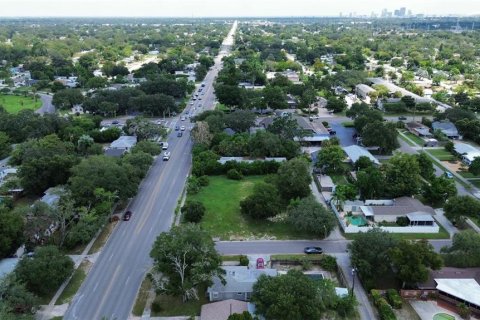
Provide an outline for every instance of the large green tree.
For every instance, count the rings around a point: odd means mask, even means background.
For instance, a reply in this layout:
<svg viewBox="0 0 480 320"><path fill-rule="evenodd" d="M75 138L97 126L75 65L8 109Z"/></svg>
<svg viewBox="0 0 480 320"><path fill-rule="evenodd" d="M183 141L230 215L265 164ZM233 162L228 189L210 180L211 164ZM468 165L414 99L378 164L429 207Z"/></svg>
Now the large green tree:
<svg viewBox="0 0 480 320"><path fill-rule="evenodd" d="M411 196L415 194L419 191L420 183L420 170L418 162L415 155L411 155L403 153L397 153L386 163L384 165L385 178L386 188L391 197Z"/></svg>
<svg viewBox="0 0 480 320"><path fill-rule="evenodd" d="M12 150L8 135L4 132L1 132L0 130L0 159L3 159L9 155Z"/></svg>
<svg viewBox="0 0 480 320"><path fill-rule="evenodd" d="M23 282L30 291L41 296L44 296L53 293L67 278L73 271L74 264L70 257L67 256L61 252L55 246L47 246L45 247L38 247L35 251L34 256L26 258L20 260L15 270L15 274L20 281Z"/></svg>
<svg viewBox="0 0 480 320"><path fill-rule="evenodd" d="M399 147L399 144L397 138L398 133L394 123L385 123L382 121L375 121L367 124L363 127L362 134L362 143L366 146L371 146L380 147L381 152L388 154Z"/></svg>
<svg viewBox="0 0 480 320"><path fill-rule="evenodd" d="M15 212L9 212L5 209L0 209L0 259L10 256L12 254L22 245L24 238L23 234L24 230L24 221L23 217L19 214Z"/></svg>
<svg viewBox="0 0 480 320"><path fill-rule="evenodd" d="M323 147L318 154L316 166L328 173L340 173L343 169L342 165L343 161L346 157L344 151L340 146L336 145L332 145L327 147Z"/></svg>
<svg viewBox="0 0 480 320"><path fill-rule="evenodd" d="M435 177L431 179L430 185L425 185L423 193L427 201L434 205L442 204L449 198L456 195L457 191L454 180L443 177Z"/></svg>
<svg viewBox="0 0 480 320"><path fill-rule="evenodd" d="M377 167L371 167L357 172L357 176L356 185L359 190L361 199L377 199L383 195L385 191L385 179L382 173Z"/></svg>
<svg viewBox="0 0 480 320"><path fill-rule="evenodd" d="M170 231L161 233L157 238L150 253L154 261L155 270L161 273L162 277L156 281L157 289L171 295L182 296L184 302L192 299L199 300L198 286L203 285L211 285L213 276L223 277L224 272L221 268L221 258L215 249L214 243L211 237L196 224L181 224L183 225L173 227Z"/></svg>
<svg viewBox="0 0 480 320"><path fill-rule="evenodd" d="M472 230L467 230L455 234L453 237L451 246L442 248L441 252L445 262L445 265L451 267L458 267L462 268L471 267L480 267L480 234L479 234Z"/></svg>
<svg viewBox="0 0 480 320"><path fill-rule="evenodd" d="M74 105L80 104L84 101L84 97L80 89L63 89L65 90L60 90L55 93L52 100L52 104L58 108L61 109L68 109L73 108Z"/></svg>
<svg viewBox="0 0 480 320"><path fill-rule="evenodd" d="M256 304L256 310L267 319L284 320L320 319L325 306L321 304L320 296L317 288L314 282L305 275L299 271L291 270L285 275L281 275L276 277L261 276L254 285L251 301Z"/></svg>
<svg viewBox="0 0 480 320"><path fill-rule="evenodd" d="M316 235L325 239L336 226L336 219L333 213L328 210L311 196L310 196L293 203L288 209L288 221L296 230Z"/></svg>
<svg viewBox="0 0 480 320"><path fill-rule="evenodd" d="M415 241L403 240L398 243L396 247L391 250L389 254L391 261L397 277L403 283L402 287L408 284L413 285L417 283L425 282L428 278L429 270L437 270L441 268L443 263L441 256L435 252L433 247L427 240Z"/></svg>
<svg viewBox="0 0 480 320"><path fill-rule="evenodd" d="M238 110L234 112L226 115L225 114L224 120L226 126L232 129L237 132L244 132L248 131L250 127L251 127L255 124L255 120L256 116L253 112L244 110Z"/></svg>
<svg viewBox="0 0 480 320"><path fill-rule="evenodd" d="M274 185L262 182L254 185L252 194L240 202L241 212L246 215L252 218L257 219L263 219L275 216L280 213L282 208L281 204L281 200L277 189Z"/></svg>
<svg viewBox="0 0 480 320"><path fill-rule="evenodd" d="M480 201L470 196L453 196L446 201L444 206L445 216L450 220L455 223L460 223L464 221L465 217L476 216L478 217L480 212Z"/></svg>
<svg viewBox="0 0 480 320"><path fill-rule="evenodd" d="M293 159L282 163L278 171L277 182L277 187L282 198L287 201L296 198L302 198L308 196L310 193L310 188L311 178L307 161L301 158L295 158Z"/></svg>

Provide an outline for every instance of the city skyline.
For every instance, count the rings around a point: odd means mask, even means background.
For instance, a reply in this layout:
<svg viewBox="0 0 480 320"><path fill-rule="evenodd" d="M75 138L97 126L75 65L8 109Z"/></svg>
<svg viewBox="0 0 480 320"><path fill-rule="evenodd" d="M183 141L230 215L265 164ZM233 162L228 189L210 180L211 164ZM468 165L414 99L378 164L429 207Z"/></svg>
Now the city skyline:
<svg viewBox="0 0 480 320"><path fill-rule="evenodd" d="M265 0L261 1L247 0L240 2L221 2L217 0L164 0L156 2L152 0L139 0L135 1L127 0L73 0L69 1L61 0L2 0L2 10L0 16L7 17L59 17L63 16L80 17L207 17L261 17L284 16L339 16L341 12L344 16L353 15L371 16L372 12L380 17L384 8L394 16L395 10L406 8L406 16L410 10L414 14L439 15L480 15L480 1L475 2L470 0L424 0L420 2L411 0L376 1L372 0L357 1L351 0L345 0L333 3L329 1L317 1L311 4L309 0L299 0L294 3L286 1Z"/></svg>

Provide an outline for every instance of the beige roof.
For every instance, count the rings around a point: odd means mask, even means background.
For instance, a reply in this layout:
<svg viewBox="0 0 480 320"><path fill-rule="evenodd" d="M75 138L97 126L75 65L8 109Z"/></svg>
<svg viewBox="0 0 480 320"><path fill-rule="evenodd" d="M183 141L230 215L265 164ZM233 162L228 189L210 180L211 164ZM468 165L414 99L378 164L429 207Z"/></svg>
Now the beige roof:
<svg viewBox="0 0 480 320"><path fill-rule="evenodd" d="M236 313L242 314L244 311L248 311L247 306L247 302L230 299L226 300L203 305L202 304L200 320L227 320L230 315Z"/></svg>

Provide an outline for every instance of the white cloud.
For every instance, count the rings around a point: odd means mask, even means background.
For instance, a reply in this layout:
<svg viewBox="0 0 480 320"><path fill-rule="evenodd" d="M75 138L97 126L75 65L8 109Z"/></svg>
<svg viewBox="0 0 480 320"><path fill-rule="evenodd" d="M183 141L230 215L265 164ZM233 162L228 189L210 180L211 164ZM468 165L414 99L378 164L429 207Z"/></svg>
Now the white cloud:
<svg viewBox="0 0 480 320"><path fill-rule="evenodd" d="M229 0L0 0L0 16L154 16L158 17L173 16L194 17L213 16L327 16L338 15L341 11L345 14L352 12L359 14L369 14L373 11L378 13L384 8L391 10L401 7L406 7L416 13L441 14L448 14L452 13L469 15L480 14L480 1L476 0L339 0L335 1L331 0L239 0L235 1Z"/></svg>

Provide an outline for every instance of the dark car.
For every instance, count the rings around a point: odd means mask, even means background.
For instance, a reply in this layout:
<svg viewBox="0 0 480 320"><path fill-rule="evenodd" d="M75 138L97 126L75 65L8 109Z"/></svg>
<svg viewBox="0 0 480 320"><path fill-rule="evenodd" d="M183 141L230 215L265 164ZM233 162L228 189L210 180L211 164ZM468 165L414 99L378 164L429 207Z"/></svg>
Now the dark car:
<svg viewBox="0 0 480 320"><path fill-rule="evenodd" d="M116 125L119 124L119 121L115 120L113 122L112 120L112 124Z"/></svg>
<svg viewBox="0 0 480 320"><path fill-rule="evenodd" d="M397 118L400 120L407 120L407 118L405 116L401 116Z"/></svg>
<svg viewBox="0 0 480 320"><path fill-rule="evenodd" d="M177 133L177 137L182 137L183 135L183 131L182 133L181 131Z"/></svg>
<svg viewBox="0 0 480 320"><path fill-rule="evenodd" d="M125 221L129 221L132 215L132 212L130 211L128 211L124 214L123 219Z"/></svg>
<svg viewBox="0 0 480 320"><path fill-rule="evenodd" d="M175 131L179 131L180 127L179 126L175 126Z"/></svg>
<svg viewBox="0 0 480 320"><path fill-rule="evenodd" d="M323 253L323 249L319 247L307 247L304 249L304 253L307 254L321 254Z"/></svg>

